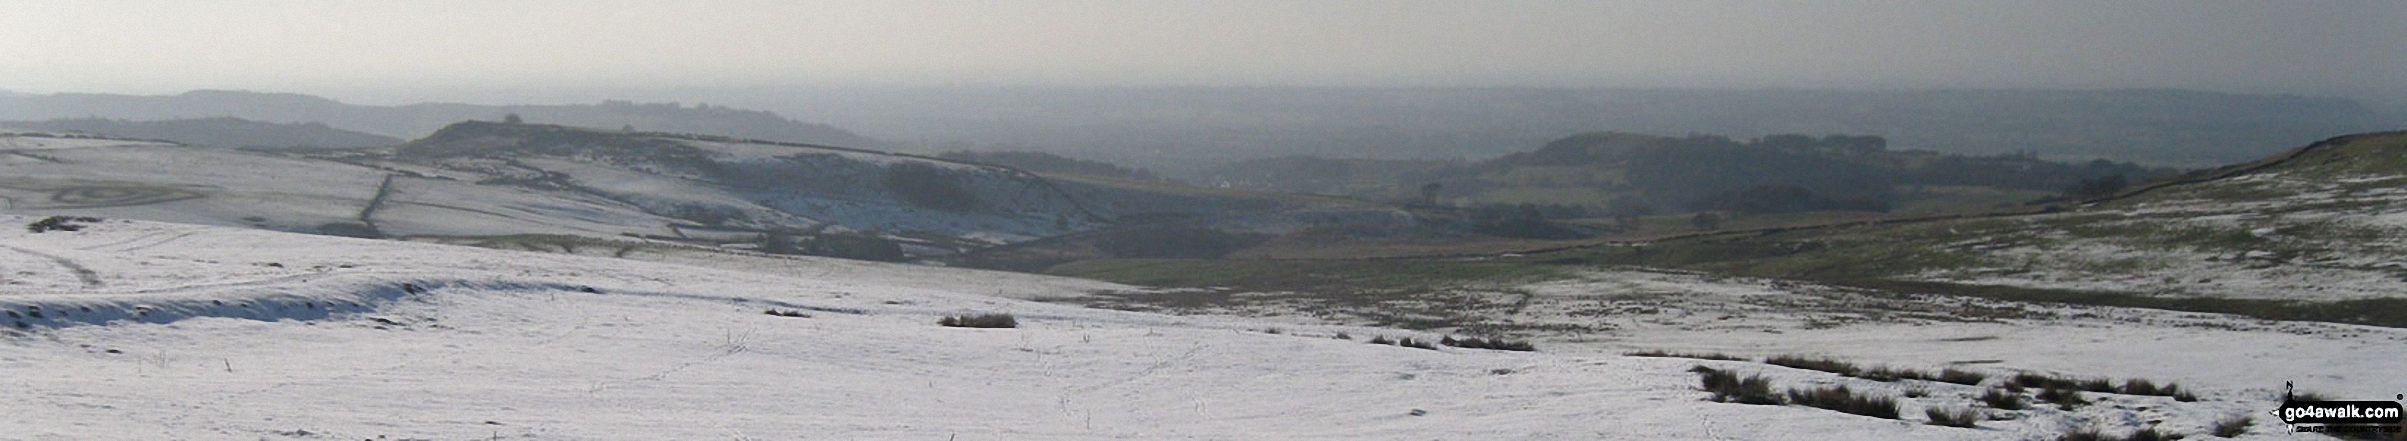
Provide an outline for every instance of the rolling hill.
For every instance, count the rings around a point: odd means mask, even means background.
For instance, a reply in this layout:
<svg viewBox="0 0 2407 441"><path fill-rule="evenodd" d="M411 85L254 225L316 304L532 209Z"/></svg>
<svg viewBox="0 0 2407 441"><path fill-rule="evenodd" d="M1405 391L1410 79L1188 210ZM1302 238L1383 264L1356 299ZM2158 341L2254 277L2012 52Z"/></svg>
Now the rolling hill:
<svg viewBox="0 0 2407 441"><path fill-rule="evenodd" d="M634 237L762 250L888 260L947 254L1130 223L1175 219L1232 229L1277 232L1303 227L1323 217L1366 211L1379 220L1390 209L1372 204L1341 205L1239 192L1215 192L1157 183L1040 175L1008 167L857 149L704 136L578 128L554 125L464 122L400 146L368 149L230 149L98 137L18 134L2 138L0 193L12 213L117 217L341 235L475 243L513 236Z"/></svg>
<svg viewBox="0 0 2407 441"><path fill-rule="evenodd" d="M404 142L398 138L332 128L322 123L265 123L229 117L141 121L97 118L72 118L35 121L0 122L0 127L40 131L84 133L123 138L163 140L188 145L223 147L297 147L352 148L392 146Z"/></svg>
<svg viewBox="0 0 2407 441"><path fill-rule="evenodd" d="M1945 291L2259 314L2271 318L2300 318L2407 326L2397 288L2407 277L2402 261L2401 213L2407 213L2407 133L2387 132L2337 137L2257 161L2174 177L2049 212L1734 232L1647 243L1566 251L1532 258L1580 262L1661 266L1755 276L1814 280L1927 291Z"/></svg>
<svg viewBox="0 0 2407 441"><path fill-rule="evenodd" d="M884 144L833 126L797 121L769 112L700 104L688 106L677 103L643 103L611 101L587 105L487 105L428 103L393 106L354 105L312 95L218 90L197 90L175 95L161 96L75 93L0 95L0 120L44 120L64 118L100 118L144 121L230 117L262 122L296 124L321 123L335 128L406 139L426 136L448 125L463 120L500 120L514 114L533 122L589 127L632 128L651 132L697 133L791 142L875 147Z"/></svg>
<svg viewBox="0 0 2407 441"><path fill-rule="evenodd" d="M1670 137L1620 132L1591 132L1560 138L1535 149L1475 162L1280 157L1240 162L1214 169L1210 182L1264 191L1311 192L1386 200L1427 201L1458 206L1534 204L1566 207L1594 217L1633 207L1648 213L1723 211L1751 214L1828 210L1853 211L1963 211L2023 203L2090 180L2120 175L2133 180L2175 173L2170 169L2100 161L2072 165L2016 155L1966 156L1923 150L1889 150L1884 138L1872 136L1781 134L1746 141L1711 135Z"/></svg>

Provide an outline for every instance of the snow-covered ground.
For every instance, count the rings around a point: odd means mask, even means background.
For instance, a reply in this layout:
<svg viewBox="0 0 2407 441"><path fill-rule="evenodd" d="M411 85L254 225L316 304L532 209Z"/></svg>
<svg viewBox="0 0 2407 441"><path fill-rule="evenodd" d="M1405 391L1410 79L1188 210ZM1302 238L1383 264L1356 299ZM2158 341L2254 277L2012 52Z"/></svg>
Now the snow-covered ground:
<svg viewBox="0 0 2407 441"><path fill-rule="evenodd" d="M2201 182L2176 184L2066 212L2022 217L2013 226L1982 231L1941 249L1969 258L1966 264L1934 269L1902 278L1953 283L2135 293L2148 295L2325 301L2396 297L2407 282L2407 197L2407 183L2396 158L2407 157L2407 134L2393 133L2370 136L2337 138L2325 149L2274 167Z"/></svg>
<svg viewBox="0 0 2407 441"><path fill-rule="evenodd" d="M2095 319L1847 325L1773 332L1746 326L1629 327L1588 337L1541 339L1538 353L1365 345L1369 335L1434 337L1410 331L1207 316L1177 316L1104 310L1018 300L1138 289L1098 282L955 269L800 258L654 254L638 260L352 239L109 219L76 231L0 233L0 309L15 315L0 341L0 439L1802 439L2046 439L2071 426L2116 431L2149 425L2194 435L2215 418L2270 409L2270 391L2286 379L2341 394L2398 390L2399 333L2387 329L2314 325L2216 330L2171 321ZM1880 383L1752 363L1620 356L1632 347L1842 355L1863 362L1930 368L1947 364L1994 373L2034 369L2179 381L2203 391L2201 402L2101 394L2077 410L2000 411L1976 430L1924 425L1922 407L1964 408L1981 388L1924 382ZM1918 387L1930 396L1906 399L1904 421L1800 407L1708 403L1688 368L1700 364L1765 374L1779 387L1842 383L1894 394ZM1621 289L1715 293L1731 300L1813 290L1769 284L1646 273L1601 273L1581 284L1532 288L1572 293ZM942 314L1012 312L1023 324L1019 329L960 329L935 326ZM2249 438L2290 437L2261 417ZM804 318L763 315L767 309L802 311Z"/></svg>

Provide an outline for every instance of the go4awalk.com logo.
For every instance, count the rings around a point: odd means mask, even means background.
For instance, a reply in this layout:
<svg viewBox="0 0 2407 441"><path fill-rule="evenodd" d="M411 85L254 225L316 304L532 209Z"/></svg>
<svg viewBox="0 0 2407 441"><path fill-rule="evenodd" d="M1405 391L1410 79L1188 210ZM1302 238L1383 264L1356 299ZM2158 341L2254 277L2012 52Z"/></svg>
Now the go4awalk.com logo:
<svg viewBox="0 0 2407 441"><path fill-rule="evenodd" d="M2285 383L2284 402L2271 413L2298 432L2377 434L2394 435L2401 432L2402 406L2399 401L2346 401L2324 400L2314 396L2302 397L2296 395L2292 385Z"/></svg>

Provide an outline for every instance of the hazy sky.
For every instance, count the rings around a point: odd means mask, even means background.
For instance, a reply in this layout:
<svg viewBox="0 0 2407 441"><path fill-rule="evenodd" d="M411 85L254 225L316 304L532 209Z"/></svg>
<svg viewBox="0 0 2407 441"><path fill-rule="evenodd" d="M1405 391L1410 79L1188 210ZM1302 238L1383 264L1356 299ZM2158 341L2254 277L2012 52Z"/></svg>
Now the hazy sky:
<svg viewBox="0 0 2407 441"><path fill-rule="evenodd" d="M2254 92L2407 94L2407 1L1660 1L1352 0L1044 1L184 1L157 2L0 0L0 91L170 93L197 88L308 92L363 102L493 101L554 90L891 85L1474 85L1715 88L2172 87Z"/></svg>

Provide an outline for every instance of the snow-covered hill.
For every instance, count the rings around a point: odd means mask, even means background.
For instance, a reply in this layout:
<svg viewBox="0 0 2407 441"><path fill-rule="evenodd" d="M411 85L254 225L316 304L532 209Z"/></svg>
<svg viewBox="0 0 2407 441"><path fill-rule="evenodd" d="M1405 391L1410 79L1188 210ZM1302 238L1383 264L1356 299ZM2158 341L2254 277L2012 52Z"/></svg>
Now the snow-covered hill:
<svg viewBox="0 0 2407 441"><path fill-rule="evenodd" d="M1922 272L1917 278L1960 283L2106 291L2135 291L2159 295L2323 301L2398 297L2407 277L2407 191L2407 131L2338 137L2255 162L2242 164L2091 204L2073 211L1985 224L1968 239L1937 247L1948 252L1981 256L1968 264Z"/></svg>
<svg viewBox="0 0 2407 441"><path fill-rule="evenodd" d="M69 221L79 231L0 231L0 309L10 315L0 346L0 439L1993 439L2045 439L2072 427L2101 427L2112 433L2146 425L2196 435L2213 419L2268 410L2275 377L2255 386L2160 377L2201 387L2200 402L2098 393L2080 409L1999 410L1973 430L1922 424L1922 407L1968 408L1981 387L1914 381L1883 383L1752 363L1616 356L1625 343L1579 339L1540 340L1541 353L1363 344L1371 336L1435 338L1412 331L1086 309L1017 299L1086 296L1138 288L1087 281L969 270L643 247L630 259L535 253L121 220ZM1708 403L1688 369L1699 364L1767 375L1780 387L1843 383L1885 394L1926 393L1903 400L1904 420L1878 419L1798 406ZM2131 360L2219 350L2250 355L2225 362L2258 363L2269 377L2298 372L2291 360L2345 350L2396 361L2402 336L2392 329L2331 326L2349 334L2248 333L2255 338L2122 348ZM2062 363L2066 348L2164 337L2143 321L2111 327L2050 329L2067 346L1970 344L1976 351L2020 351L1986 356L2033 364ZM1934 340L2018 329L1941 323L1881 329L1880 336ZM942 314L1011 312L1023 323L1017 330L937 327ZM1687 343L1783 340L1775 333L1720 331L1700 335L1656 334ZM1789 351L1831 353L1869 340L1825 337L1791 341ZM1964 353L1845 353L1903 364L1977 356ZM1727 282L1658 277L1632 286L1716 290ZM2282 426L2261 418L2246 438L2281 438ZM1973 363L1953 366L2001 375L2018 366ZM804 318L762 314L770 309L801 312ZM1733 296L1781 296L1771 288Z"/></svg>
<svg viewBox="0 0 2407 441"><path fill-rule="evenodd" d="M160 142L30 134L0 134L0 195L9 214L88 215L364 237L445 238L527 235L627 236L813 254L885 259L946 254L1101 228L1133 219L1205 218L1243 228L1283 231L1325 218L1370 213L1370 218L1403 221L1389 208L1368 204L1329 209L1253 195L1182 192L1171 186L1116 185L1111 182L1054 179L1011 168L863 150L721 138L524 124L465 122L397 148L360 150L288 150L203 148Z"/></svg>

